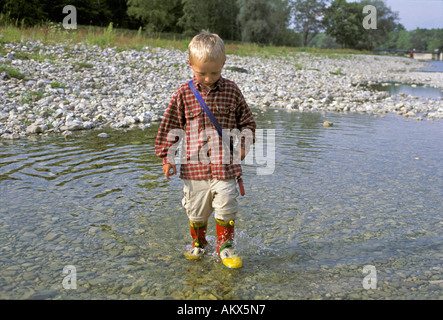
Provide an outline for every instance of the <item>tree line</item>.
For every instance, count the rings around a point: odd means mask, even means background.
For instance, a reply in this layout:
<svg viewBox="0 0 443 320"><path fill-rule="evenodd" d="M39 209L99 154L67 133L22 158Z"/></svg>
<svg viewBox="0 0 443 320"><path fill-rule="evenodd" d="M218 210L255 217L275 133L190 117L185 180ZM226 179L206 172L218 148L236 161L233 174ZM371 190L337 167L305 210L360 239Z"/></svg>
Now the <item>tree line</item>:
<svg viewBox="0 0 443 320"><path fill-rule="evenodd" d="M77 10L77 24L84 25L107 26L111 21L116 28L137 29L141 28L150 34L174 33L190 37L204 29L217 33L225 40L284 46L315 46L321 48L347 48L363 50L370 50L377 48L431 50L443 46L443 29L419 29L409 32L399 22L398 13L392 11L383 0L361 0L357 3L344 0L171 0L0 0L0 12L9 19L25 26L31 26L49 21L60 22L64 19L63 6L74 5ZM376 8L376 29L365 28L362 21L366 18L363 8L369 4Z"/></svg>

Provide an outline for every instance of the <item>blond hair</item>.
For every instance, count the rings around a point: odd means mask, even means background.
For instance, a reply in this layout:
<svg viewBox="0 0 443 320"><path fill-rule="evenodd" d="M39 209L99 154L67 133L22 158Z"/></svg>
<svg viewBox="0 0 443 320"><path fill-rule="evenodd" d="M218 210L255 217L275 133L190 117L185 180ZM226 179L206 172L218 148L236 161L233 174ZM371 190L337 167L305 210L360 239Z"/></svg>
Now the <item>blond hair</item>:
<svg viewBox="0 0 443 320"><path fill-rule="evenodd" d="M188 47L189 55L189 60L191 63L196 60L205 62L218 60L220 58L226 59L224 43L222 39L216 34L210 33L209 31L203 30L202 32L194 37L190 43Z"/></svg>

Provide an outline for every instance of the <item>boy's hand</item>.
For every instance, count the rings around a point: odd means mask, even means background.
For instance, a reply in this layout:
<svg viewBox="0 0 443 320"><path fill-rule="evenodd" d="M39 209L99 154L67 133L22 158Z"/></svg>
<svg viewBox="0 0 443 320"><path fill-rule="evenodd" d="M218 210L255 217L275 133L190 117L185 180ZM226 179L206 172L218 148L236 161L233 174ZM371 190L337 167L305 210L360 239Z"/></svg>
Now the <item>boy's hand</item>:
<svg viewBox="0 0 443 320"><path fill-rule="evenodd" d="M242 162L245 158L247 154L246 150L242 148L241 147L241 152L240 157L241 155L241 160Z"/></svg>
<svg viewBox="0 0 443 320"><path fill-rule="evenodd" d="M169 181L170 177L171 176L177 174L176 165L174 164L170 164L168 163L163 165L163 171L165 175L165 176ZM171 172L171 168L172 170L172 175Z"/></svg>

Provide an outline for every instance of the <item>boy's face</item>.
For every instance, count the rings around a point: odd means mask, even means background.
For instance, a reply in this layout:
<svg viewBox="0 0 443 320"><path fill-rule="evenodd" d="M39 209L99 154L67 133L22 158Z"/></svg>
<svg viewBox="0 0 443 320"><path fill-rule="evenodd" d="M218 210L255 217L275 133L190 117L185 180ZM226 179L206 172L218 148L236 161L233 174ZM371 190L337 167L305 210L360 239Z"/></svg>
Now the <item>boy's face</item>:
<svg viewBox="0 0 443 320"><path fill-rule="evenodd" d="M192 64L188 58L188 62L196 77L198 82L208 89L212 88L215 83L220 79L222 70L224 66L225 62L224 57L219 59L210 61L201 61L195 60Z"/></svg>

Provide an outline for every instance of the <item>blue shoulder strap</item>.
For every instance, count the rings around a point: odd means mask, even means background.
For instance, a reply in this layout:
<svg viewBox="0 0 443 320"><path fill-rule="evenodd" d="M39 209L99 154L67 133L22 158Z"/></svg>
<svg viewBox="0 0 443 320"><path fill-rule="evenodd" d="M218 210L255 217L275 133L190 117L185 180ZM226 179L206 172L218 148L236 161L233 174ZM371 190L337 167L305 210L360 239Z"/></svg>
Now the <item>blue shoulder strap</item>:
<svg viewBox="0 0 443 320"><path fill-rule="evenodd" d="M196 88L195 88L193 80L190 80L188 83L192 91L203 109L207 115L214 125L219 135L223 138L223 130L221 126L216 119L214 115L209 108ZM233 150L233 145L229 138L230 151L231 150Z"/></svg>

